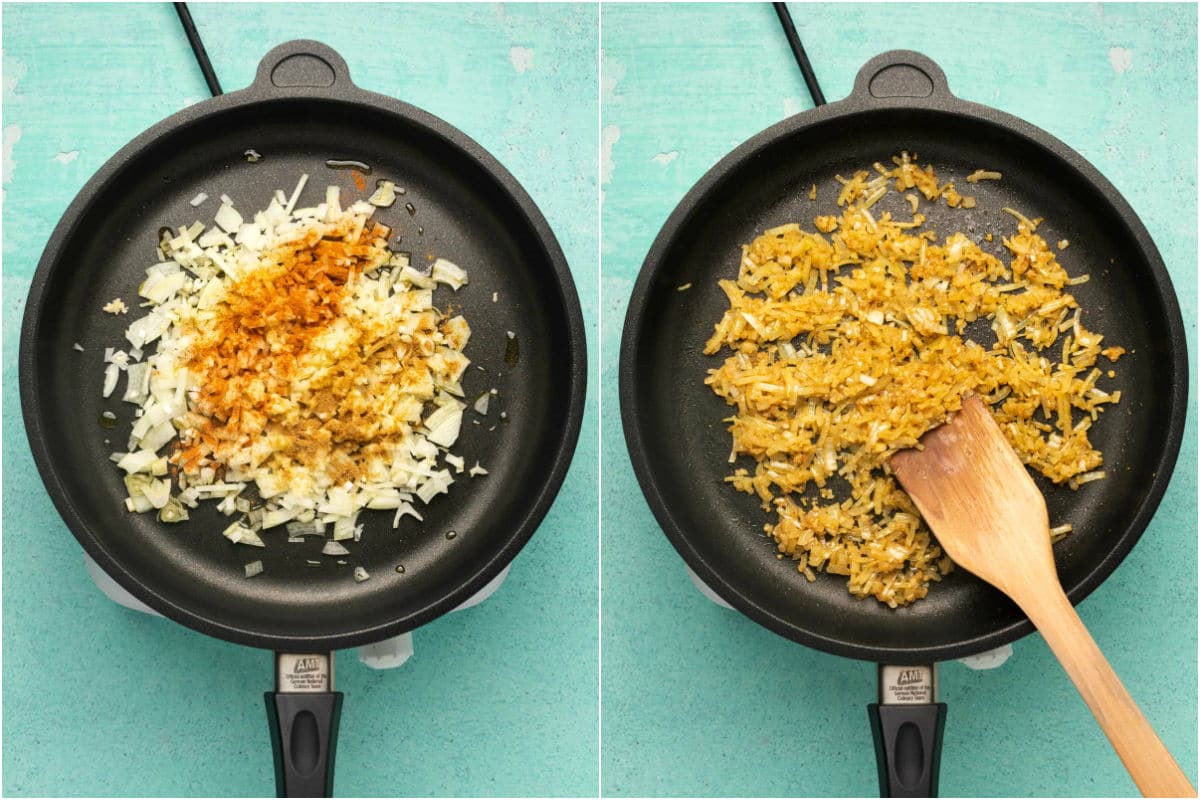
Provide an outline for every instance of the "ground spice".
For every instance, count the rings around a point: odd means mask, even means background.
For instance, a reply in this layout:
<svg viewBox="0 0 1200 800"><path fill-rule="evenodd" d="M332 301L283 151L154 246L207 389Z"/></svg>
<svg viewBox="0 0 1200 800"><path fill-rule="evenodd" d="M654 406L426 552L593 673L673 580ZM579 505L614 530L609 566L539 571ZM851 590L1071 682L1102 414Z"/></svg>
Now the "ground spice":
<svg viewBox="0 0 1200 800"><path fill-rule="evenodd" d="M180 447L171 459L190 472L209 462L224 463L259 437L274 435L277 450L301 463L310 463L342 440L368 438L361 424L338 418L347 384L356 382L370 366L369 359L345 362L342 378L304 397L293 398L293 380L312 342L338 320L344 320L342 305L349 286L358 275L382 265L390 255L383 245L389 231L381 224L356 232L351 224L323 236L317 229L264 255L261 266L230 284L209 330L202 332L188 352L185 364L200 390L192 401L192 426L181 433ZM349 457L333 459L330 466L341 481L357 477ZM376 351L383 345L371 342Z"/></svg>

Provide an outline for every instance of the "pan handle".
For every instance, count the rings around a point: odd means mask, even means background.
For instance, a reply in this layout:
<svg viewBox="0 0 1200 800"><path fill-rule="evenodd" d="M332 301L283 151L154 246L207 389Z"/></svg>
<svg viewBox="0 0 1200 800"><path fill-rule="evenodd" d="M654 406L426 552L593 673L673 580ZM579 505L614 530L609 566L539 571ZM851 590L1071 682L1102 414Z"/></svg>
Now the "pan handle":
<svg viewBox="0 0 1200 800"><path fill-rule="evenodd" d="M941 99L953 99L944 72L933 60L918 52L907 50L891 50L870 59L859 71L850 97L864 103L902 99L927 99L934 101Z"/></svg>
<svg viewBox="0 0 1200 800"><path fill-rule="evenodd" d="M333 653L295 654L276 653L276 690L265 694L275 765L277 797L332 797L336 748L343 694L333 691Z"/></svg>
<svg viewBox="0 0 1200 800"><path fill-rule="evenodd" d="M881 797L937 797L942 742L947 705L936 701L936 665L906 666L879 665L880 702L868 705L868 713L875 745Z"/></svg>
<svg viewBox="0 0 1200 800"><path fill-rule="evenodd" d="M346 62L338 53L328 46L315 40L292 40L274 48L266 54L260 62L254 82L248 89L262 96L275 96L297 90L323 89L335 93L341 93L356 88L351 80Z"/></svg>

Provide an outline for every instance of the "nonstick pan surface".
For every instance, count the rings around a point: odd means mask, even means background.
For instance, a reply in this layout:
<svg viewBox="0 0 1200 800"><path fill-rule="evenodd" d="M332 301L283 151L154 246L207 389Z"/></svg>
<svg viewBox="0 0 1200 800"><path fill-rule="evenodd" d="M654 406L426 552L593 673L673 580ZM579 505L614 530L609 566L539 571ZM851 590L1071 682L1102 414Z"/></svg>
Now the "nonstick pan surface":
<svg viewBox="0 0 1200 800"><path fill-rule="evenodd" d="M374 641L417 627L467 599L503 569L533 533L558 491L578 437L585 385L584 332L579 304L563 255L544 218L513 177L480 146L446 123L404 103L354 87L340 57L319 43L303 41L279 46L265 57L252 87L193 106L151 128L115 155L83 189L54 231L34 278L23 326L20 358L22 406L35 460L57 508L88 553L135 596L178 622L230 641L280 650L336 649ZM494 387L500 392L480 426L466 418L456 452L490 470L485 477L458 476L450 492L422 508L423 524L406 517L398 531L391 530L391 512L363 512L367 528L342 567L319 555L321 541L286 545L282 529L266 532L266 550L233 545L220 535L229 520L206 504L183 524L164 525L152 515L126 514L121 474L107 455L125 448L134 406L101 396L104 348L127 346L122 332L140 310L115 318L100 307L118 295L132 306L145 269L154 262L159 228L211 221L220 194L228 194L243 214L265 207L277 187L289 194L303 172L311 176L299 206L321 203L326 185L339 185L344 198L366 198L378 178L393 179L408 192L391 208L377 212L419 264L434 254L467 268L470 283L456 293L439 286L434 305L461 310L473 327L466 353L473 363L463 381L468 401ZM326 167L328 159L351 159L372 166L365 193L349 172ZM508 330L518 338L519 361L505 361ZM261 558L265 573L247 581L242 566ZM105 409L117 412L119 425L108 431L97 420ZM196 209L188 201L201 191L214 198ZM356 564L372 576L357 584L350 574ZM242 154L252 147L263 159L249 164Z"/></svg>
<svg viewBox="0 0 1200 800"><path fill-rule="evenodd" d="M908 150L979 201L967 211L921 205L941 237L960 229L973 237L1015 230L1015 219L1000 210L1006 206L1045 220L1037 231L1049 242L1070 241L1060 259L1072 275L1091 274L1090 282L1074 288L1088 326L1129 350L1106 385L1122 390L1122 401L1104 412L1093 429L1093 442L1103 451L1108 478L1071 491L1039 479L1054 525L1070 522L1075 530L1054 547L1060 577L1073 603L1082 599L1115 568L1147 527L1169 479L1181 440L1186 404L1187 365L1182 320L1162 259L1141 222L1112 185L1067 145L1015 117L952 97L940 68L920 54L895 50L866 64L849 99L790 118L752 138L716 165L683 199L658 235L638 276L626 319L620 365L622 416L631 457L643 491L662 529L695 573L732 605L780 635L832 653L888 663L922 663L955 658L999 646L1033 630L1025 616L1001 594L959 568L917 603L897 610L849 595L843 577L822 574L812 584L787 560L777 560L775 543L761 531L769 517L756 499L726 485L730 439L724 422L732 411L702 383L725 355L703 356L702 347L728 304L716 281L736 277L741 247L767 228L796 220L809 228L814 214L832 213L840 186L835 179ZM967 185L965 176L980 168L1000 171L1004 180ZM887 208L907 219L907 203L889 194ZM816 203L807 199L811 185L819 187ZM1004 259L998 234L992 248Z"/></svg>

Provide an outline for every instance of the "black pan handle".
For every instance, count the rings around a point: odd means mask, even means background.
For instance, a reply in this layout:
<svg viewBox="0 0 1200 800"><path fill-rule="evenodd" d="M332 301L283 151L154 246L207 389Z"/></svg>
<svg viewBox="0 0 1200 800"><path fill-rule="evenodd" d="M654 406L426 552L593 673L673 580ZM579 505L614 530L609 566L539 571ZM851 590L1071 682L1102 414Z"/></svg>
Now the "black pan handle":
<svg viewBox="0 0 1200 800"><path fill-rule="evenodd" d="M351 80L346 62L338 53L328 46L315 40L292 40L274 48L266 54L260 62L255 79L250 89L267 97L298 90L326 90L332 93L340 93L356 88Z"/></svg>
<svg viewBox="0 0 1200 800"><path fill-rule="evenodd" d="M332 797L336 748L343 694L333 691L333 661L331 653L309 654L292 654L276 653L276 691L265 693L265 699L275 765L277 797Z"/></svg>
<svg viewBox="0 0 1200 800"><path fill-rule="evenodd" d="M942 743L947 708L946 704L936 702L936 673L933 665L906 667L881 665L879 669L880 702L868 705L868 713L875 745L881 797L937 797Z"/></svg>
<svg viewBox="0 0 1200 800"><path fill-rule="evenodd" d="M944 72L933 60L918 52L906 50L894 50L885 52L871 59L858 72L851 97L865 103L898 99L953 99Z"/></svg>

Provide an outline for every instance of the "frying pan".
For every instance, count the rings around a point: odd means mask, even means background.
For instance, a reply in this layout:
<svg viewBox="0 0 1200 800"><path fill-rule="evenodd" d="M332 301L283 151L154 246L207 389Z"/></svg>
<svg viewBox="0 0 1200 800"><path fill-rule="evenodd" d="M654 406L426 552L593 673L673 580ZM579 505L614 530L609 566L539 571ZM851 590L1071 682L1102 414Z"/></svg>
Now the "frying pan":
<svg viewBox="0 0 1200 800"><path fill-rule="evenodd" d="M908 150L963 188L965 176L980 168L1000 171L1004 179L969 186L979 203L970 211L921 204L929 226L943 236L960 229L977 240L985 231L1008 232L1016 227L1005 206L1045 220L1037 231L1048 241L1071 243L1060 257L1071 274L1090 273L1090 282L1073 288L1089 326L1130 351L1115 368L1122 402L1108 407L1092 430L1093 442L1104 454L1108 477L1072 492L1036 477L1046 496L1052 525L1070 522L1075 530L1053 547L1060 577L1072 603L1079 603L1115 569L1145 530L1167 486L1180 445L1186 412L1187 368L1183 322L1162 258L1131 207L1099 172L1063 142L1016 117L953 97L941 68L920 53L891 50L862 67L849 98L786 119L751 138L715 165L686 195L666 221L646 258L629 302L620 355L621 414L628 448L642 490L663 531L691 569L724 600L762 625L796 642L842 656L880 662L881 701L869 707L879 761L881 792L891 797L935 794L945 704L935 703L935 662L983 652L1032 632L1030 621L1003 595L961 569L950 574L919 602L898 610L848 594L843 577L822 574L811 584L788 561L777 561L775 543L761 532L767 517L757 498L736 492L722 481L729 471L728 407L702 381L724 356L704 357L702 347L728 304L716 281L737 275L741 246L769 227L830 212L843 176ZM902 199L889 194L885 208L906 219L910 211ZM818 185L818 203L808 200L811 185ZM1004 256L998 235L992 249Z"/></svg>
<svg viewBox="0 0 1200 800"><path fill-rule="evenodd" d="M50 238L32 281L20 344L21 398L25 424L38 470L56 507L87 553L124 588L155 610L191 628L229 641L277 651L277 690L267 694L279 793L309 795L331 793L340 693L332 691L332 652L410 631L462 603L497 575L533 535L563 481L580 430L585 386L584 332L579 302L563 255L543 216L514 178L483 148L447 123L407 104L354 86L342 59L325 45L307 40L285 43L264 56L251 87L194 105L146 130L111 158L74 199ZM170 526L124 511L122 479L107 455L124 447L133 406L100 396L104 347L120 347L129 318L100 313L111 297L131 298L153 258L160 228L212 217L188 204L197 193L229 194L243 212L266 207L276 187L290 192L302 172L312 175L300 205L318 202L327 184L340 185L343 197L364 197L349 172L327 168L328 159L358 160L408 191L393 207L377 214L421 264L427 251L466 267L471 282L456 294L439 287L434 304L459 308L474 330L466 352L474 365L463 380L468 397L498 388L486 425L465 424L456 449L470 465L480 461L491 474L471 480L464 473L448 495L423 508L424 522L392 530L389 512L365 512L365 533L342 567L319 555L320 543L284 544L280 533L264 551L232 545L219 534L229 521L209 506L193 511L189 522ZM266 571L251 580L244 578L243 564L261 557ZM120 424L110 431L97 424L102 410L116 411ZM519 359L506 359L507 331L517 336ZM349 571L363 565L371 578L356 584ZM250 147L263 156L256 164L242 158Z"/></svg>

